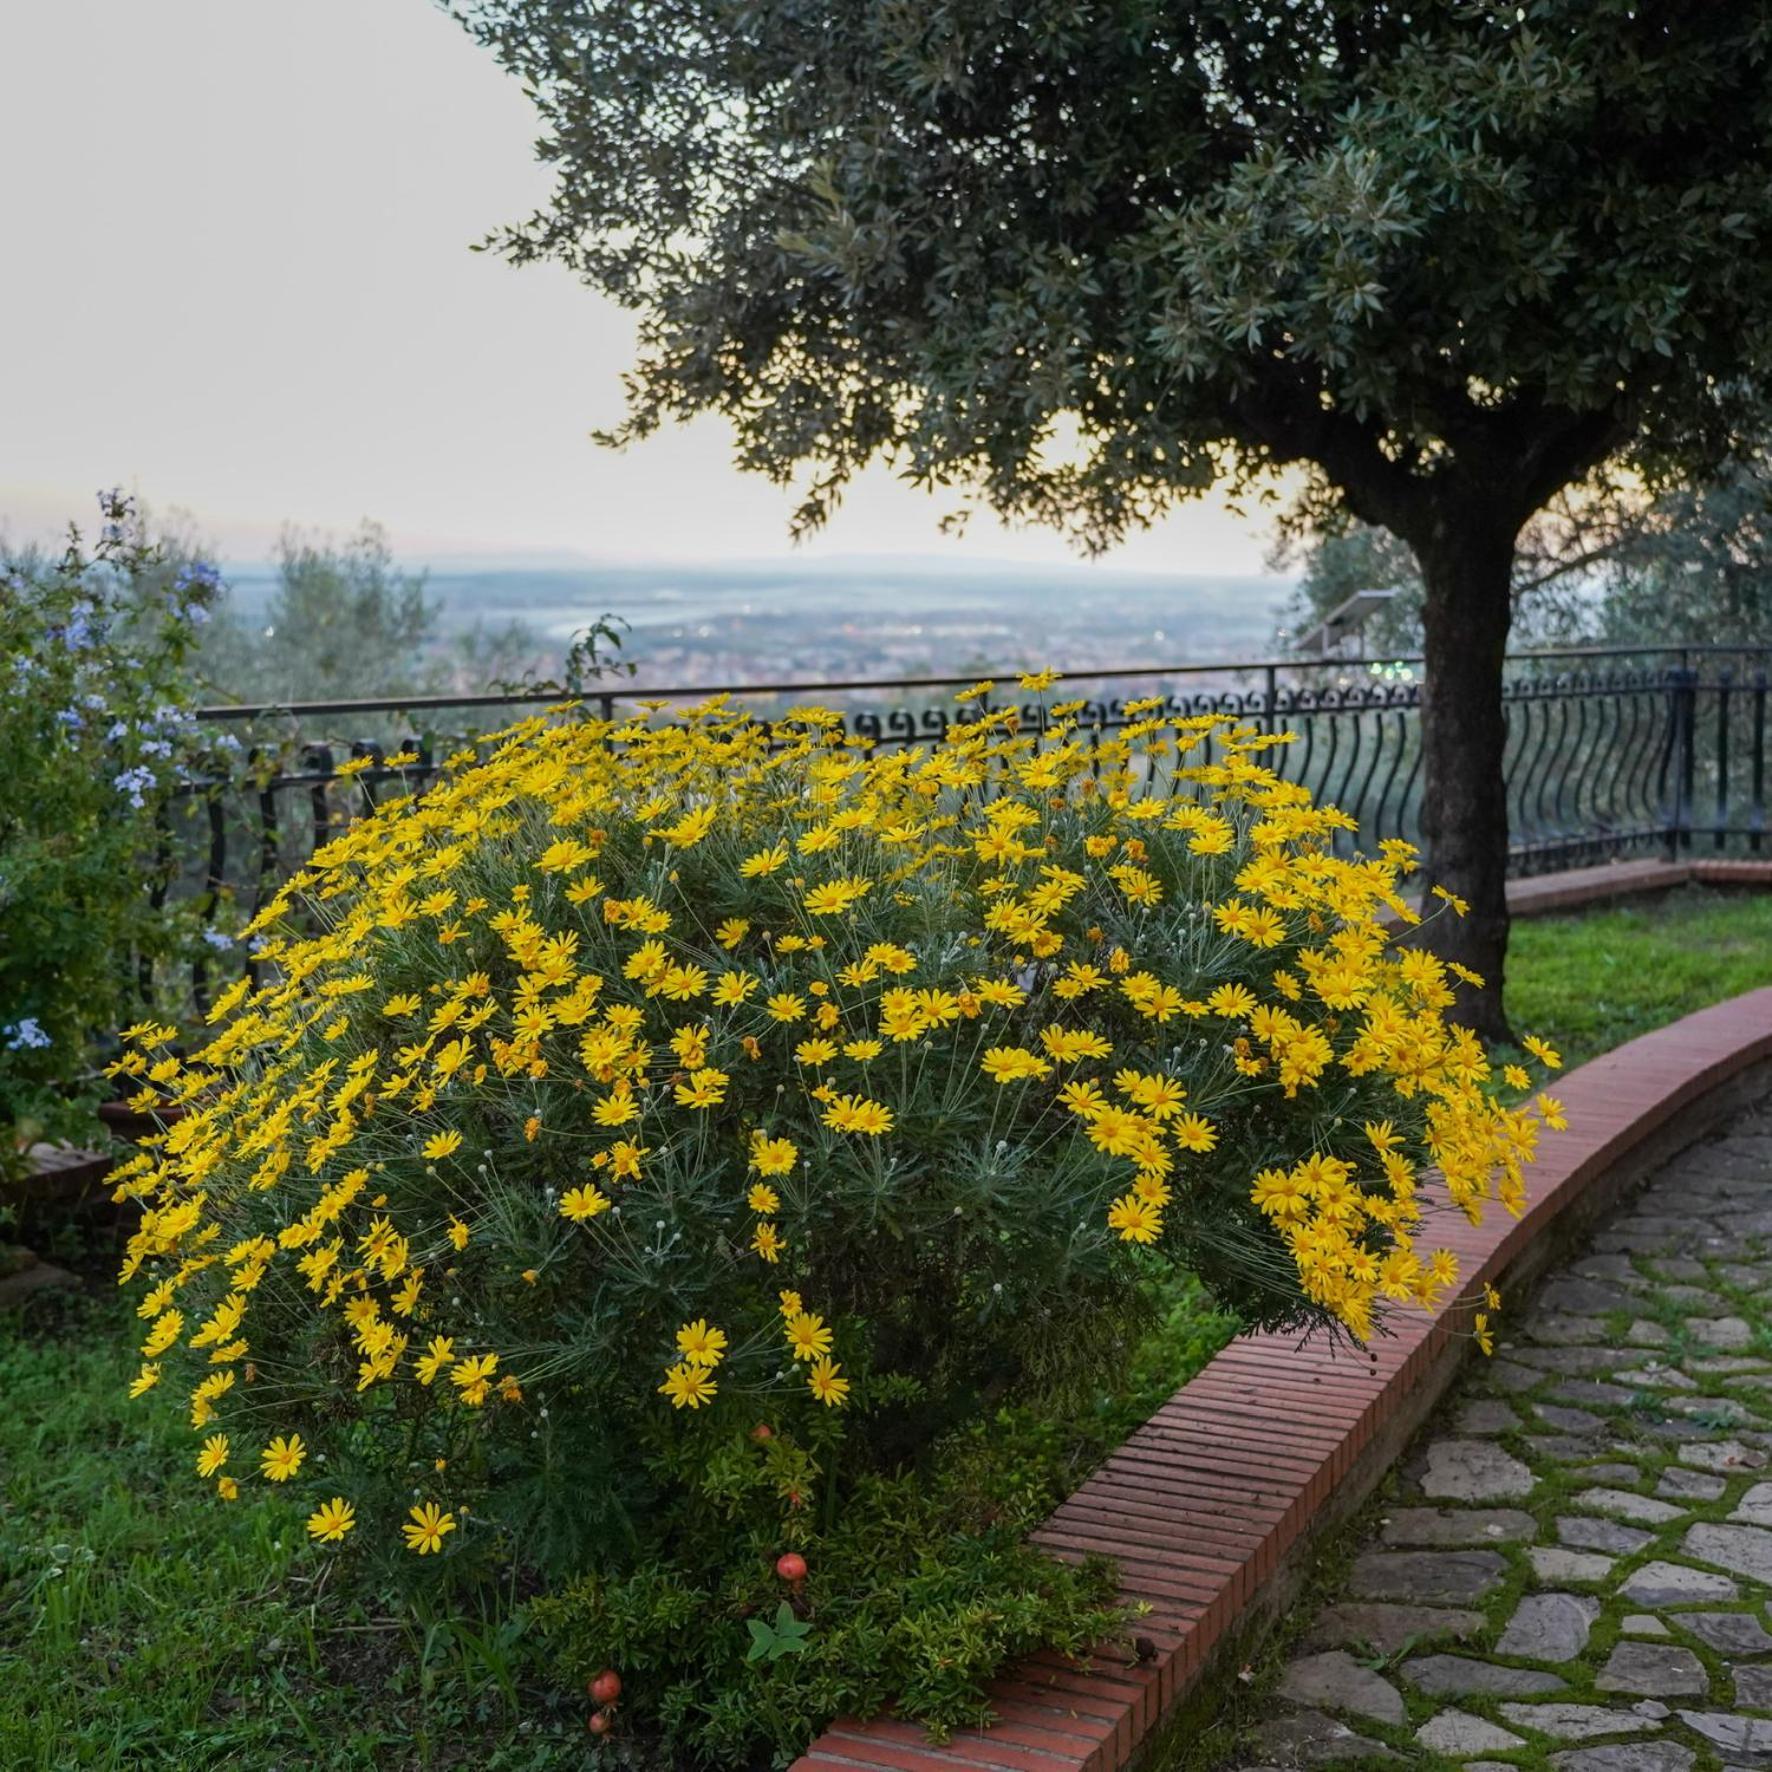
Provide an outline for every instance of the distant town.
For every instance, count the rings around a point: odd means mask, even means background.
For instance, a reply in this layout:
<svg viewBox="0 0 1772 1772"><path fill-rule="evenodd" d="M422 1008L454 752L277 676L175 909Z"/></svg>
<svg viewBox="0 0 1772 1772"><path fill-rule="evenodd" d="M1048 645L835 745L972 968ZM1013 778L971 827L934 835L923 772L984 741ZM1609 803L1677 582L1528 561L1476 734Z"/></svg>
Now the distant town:
<svg viewBox="0 0 1772 1772"><path fill-rule="evenodd" d="M1122 667L1197 664L1270 655L1290 583L1282 577L1173 576L1088 567L1060 568L890 558L716 566L499 566L448 564L426 572L426 593L439 607L443 633L520 628L540 669L561 655L575 633L606 612L630 624L624 653L637 664L636 685L668 688L955 675L1053 665L1072 675ZM271 594L274 568L244 565L227 574L243 612Z"/></svg>

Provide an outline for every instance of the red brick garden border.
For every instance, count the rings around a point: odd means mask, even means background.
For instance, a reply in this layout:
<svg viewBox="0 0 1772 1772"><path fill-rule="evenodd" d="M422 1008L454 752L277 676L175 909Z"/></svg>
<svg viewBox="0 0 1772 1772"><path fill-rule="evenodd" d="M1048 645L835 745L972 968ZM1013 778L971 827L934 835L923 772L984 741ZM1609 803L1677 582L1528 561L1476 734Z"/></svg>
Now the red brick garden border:
<svg viewBox="0 0 1772 1772"><path fill-rule="evenodd" d="M1116 1559L1124 1598L1151 1608L1137 1627L1146 1656L1106 1650L1086 1669L1040 1654L994 1683L997 1722L933 1746L919 1729L887 1717L835 1723L795 1765L793 1772L957 1772L1112 1772L1130 1764L1218 1653L1243 1641L1282 1601L1310 1534L1357 1507L1443 1392L1469 1347L1468 1314L1486 1281L1522 1288L1552 1259L1558 1243L1741 1100L1772 1051L1772 987L1765 987L1641 1037L1568 1074L1560 1087L1571 1129L1548 1140L1518 1221L1493 1210L1479 1227L1451 1220L1435 1236L1461 1256L1463 1288L1438 1314L1402 1317L1391 1336L1358 1353L1272 1335L1249 1336L1229 1346L1139 1429L1036 1533L1036 1541L1068 1560L1099 1552Z"/></svg>
<svg viewBox="0 0 1772 1772"><path fill-rule="evenodd" d="M1516 917L1567 911L1617 897L1670 890L1688 883L1724 887L1772 887L1772 860L1701 858L1686 860L1649 859L1607 863L1510 881L1507 890L1509 910Z"/></svg>

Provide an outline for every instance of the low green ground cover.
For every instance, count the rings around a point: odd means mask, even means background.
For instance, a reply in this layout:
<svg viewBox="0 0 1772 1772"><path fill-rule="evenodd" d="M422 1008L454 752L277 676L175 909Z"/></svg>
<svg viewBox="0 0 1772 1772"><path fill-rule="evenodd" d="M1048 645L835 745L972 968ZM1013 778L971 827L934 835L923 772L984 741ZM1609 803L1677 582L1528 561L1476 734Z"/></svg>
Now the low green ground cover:
<svg viewBox="0 0 1772 1772"><path fill-rule="evenodd" d="M126 1400L136 1322L110 1298L41 1299L0 1329L0 1763L11 1772L221 1768L299 1758L315 1772L470 1766L488 1772L531 1772L585 1764L587 1706L546 1679L549 1654L518 1595L497 1596L475 1617L429 1613L407 1592L386 1592L371 1603L333 1586L307 1549L300 1510L260 1491L230 1505L191 1497L191 1436L175 1406ZM945 1532L1001 1554L1229 1337L1233 1327L1187 1282L1168 1282L1126 1389L1082 1400L1063 1424L1005 1410L951 1460L967 1482L923 1497L902 1543L877 1550L895 1580L910 1578L902 1559Z"/></svg>
<svg viewBox="0 0 1772 1772"><path fill-rule="evenodd" d="M1710 1004L1772 982L1772 893L1729 893L1691 887L1664 896L1571 915L1520 920L1513 928L1508 974L1508 1008L1515 1029L1549 1039L1573 1065Z"/></svg>
<svg viewBox="0 0 1772 1772"><path fill-rule="evenodd" d="M315 1772L473 1766L491 1772L535 1772L584 1763L586 1704L551 1687L523 1595L498 1595L472 1616L440 1616L407 1593L348 1595L306 1554L299 1511L261 1492L231 1505L191 1505L188 1430L173 1406L125 1401L134 1318L95 1287L93 1297L42 1300L0 1326L0 1762L21 1772L210 1768L303 1761ZM1559 1044L1572 1064L1714 1000L1772 981L1772 898L1689 892L1650 904L1520 924L1509 982L1515 1024ZM980 1431L967 1454L993 1497L992 1529L1015 1532L1038 1517L1226 1340L1232 1326L1185 1283L1171 1284L1123 1392L1080 1399L1062 1423L1007 1411ZM918 1529L944 1530L939 1508Z"/></svg>

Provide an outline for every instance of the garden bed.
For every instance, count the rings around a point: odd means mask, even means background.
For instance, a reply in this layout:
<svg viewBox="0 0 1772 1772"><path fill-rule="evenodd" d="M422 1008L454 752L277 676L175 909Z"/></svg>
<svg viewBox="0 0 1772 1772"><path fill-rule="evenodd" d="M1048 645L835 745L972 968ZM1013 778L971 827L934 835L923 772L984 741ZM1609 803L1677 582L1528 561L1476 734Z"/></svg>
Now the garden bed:
<svg viewBox="0 0 1772 1772"><path fill-rule="evenodd" d="M392 1589L376 1600L348 1599L301 1562L302 1513L276 1496L245 1497L230 1511L189 1506L189 1435L176 1409L143 1410L124 1400L137 1326L106 1271L86 1260L87 1287L0 1317L0 1380L11 1405L0 1423L0 1763L9 1767L217 1767L287 1748L299 1713L310 1764L328 1771L470 1765L490 1772L583 1764L584 1704L546 1682L534 1636L511 1610L447 1620L418 1611ZM1086 1400L1063 1422L1006 1410L989 1426L986 1473L1029 1525L1227 1341L1233 1327L1186 1281L1171 1281L1126 1389ZM186 1742L190 1758L151 1743Z"/></svg>
<svg viewBox="0 0 1772 1772"><path fill-rule="evenodd" d="M128 1319L110 1303L70 1308L46 1300L33 1306L33 1322L52 1337L2 1350L15 1412L0 1428L0 1463L16 1474L0 1499L0 1617L31 1631L30 1681L14 1678L20 1699L0 1700L0 1743L9 1764L61 1766L71 1740L82 1764L145 1764L128 1743L182 1739L220 1764L283 1739L291 1710L309 1719L308 1747L317 1767L449 1765L455 1757L492 1768L577 1763L583 1754L583 1701L546 1687L522 1608L444 1614L397 1592L351 1600L297 1558L301 1513L264 1494L229 1511L193 1510L175 1497L187 1480L188 1436L167 1411L126 1413L120 1400ZM1013 1541L1156 1408L1146 1439L1212 1426L1163 1399L1220 1346L1229 1328L1186 1281L1151 1281L1158 1319L1126 1384L1112 1393L1075 1398L1061 1416L1007 1410L979 1426L974 1472L1005 1496L989 1524ZM1578 975L1613 961L1612 945L1548 921L1523 930L1514 991L1522 1018L1564 1045L1597 995ZM1129 1582L1142 1580L1173 1476L1168 1468L1120 1486L1109 1462L1074 1530L1043 1541L1066 1557L1119 1554ZM1049 1655L996 1689L998 1701L1052 1711L1052 1679L1065 1680L1064 1705L1107 1720L1126 1683L1111 1670L1084 1677ZM1750 900L1716 905L1694 893L1665 900L1641 938L1689 948L1682 918L1752 916ZM1654 967L1624 964L1611 988L1623 1019L1664 1016L1675 999L1649 988ZM1222 1512L1274 1461L1257 1438L1207 1512ZM1289 1374L1311 1370L1310 1390L1334 1392L1358 1362L1309 1369L1286 1343L1280 1351ZM1547 959L1574 953L1576 976L1533 998ZM1705 951L1732 946L1750 971L1756 942L1706 926ZM1207 1517L1185 1523L1190 1543L1229 1543ZM1182 1647L1140 1627L1160 1663L1174 1663ZM1143 1697L1109 1731L1118 1742L1151 1702ZM1687 990L1736 976L1714 965ZM942 1754L976 1761L969 1735ZM242 1590L259 1595L256 1609L237 1605Z"/></svg>

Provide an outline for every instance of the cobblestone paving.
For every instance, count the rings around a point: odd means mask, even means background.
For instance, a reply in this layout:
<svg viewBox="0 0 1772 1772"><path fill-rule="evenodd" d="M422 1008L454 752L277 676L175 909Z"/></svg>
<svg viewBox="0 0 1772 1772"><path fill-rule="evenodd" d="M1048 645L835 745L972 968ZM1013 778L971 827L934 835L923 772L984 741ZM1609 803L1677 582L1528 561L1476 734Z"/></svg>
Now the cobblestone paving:
<svg viewBox="0 0 1772 1772"><path fill-rule="evenodd" d="M1461 1766L1468 1772L1551 1766L1562 1772L1698 1772L1772 1765L1772 1103L1680 1155L1541 1288L1529 1311L1504 1332L1493 1360L1476 1363L1397 1474L1396 1491L1354 1557L1344 1585L1314 1617L1238 1758L1243 1769L1313 1765Z"/></svg>

